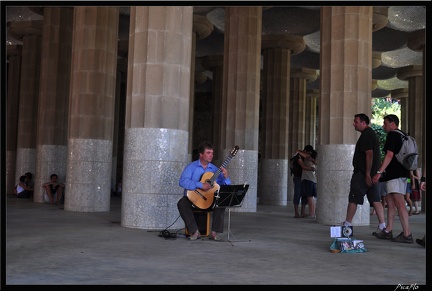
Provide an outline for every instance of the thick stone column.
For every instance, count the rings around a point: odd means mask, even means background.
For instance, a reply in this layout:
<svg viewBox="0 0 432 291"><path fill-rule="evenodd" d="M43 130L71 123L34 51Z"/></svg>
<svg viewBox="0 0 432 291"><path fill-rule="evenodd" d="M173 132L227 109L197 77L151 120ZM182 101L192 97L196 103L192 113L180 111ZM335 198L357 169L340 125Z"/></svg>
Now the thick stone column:
<svg viewBox="0 0 432 291"><path fill-rule="evenodd" d="M178 184L180 174L188 162L189 120L193 9L189 6L140 6L131 8L128 64L125 135L123 167L122 216L121 224L126 227L148 229L180 228L184 226L183 221L178 219L177 201L183 196L183 190Z"/></svg>
<svg viewBox="0 0 432 291"><path fill-rule="evenodd" d="M423 81L423 74L422 66L410 66L399 69L397 76L399 79L408 81L408 127L403 129L406 133L407 132L416 139L419 155L419 168L422 168L423 156L422 158L424 144L423 139L425 138L423 135L425 123L423 117L423 112L425 107L425 103Z"/></svg>
<svg viewBox="0 0 432 291"><path fill-rule="evenodd" d="M426 43L425 41L426 37L425 32L425 28L411 33L408 38L408 42L407 46L411 49L417 51L421 51L423 55L423 61L422 70L423 82L422 87L426 88L426 55ZM423 105L423 109L420 114L422 115L422 121L423 125L421 135L422 135L421 142L421 150L419 158L421 159L420 162L421 167L425 167L427 158L426 138L427 134L426 109L427 108L426 89L424 89L422 99ZM426 193L424 192L422 196L422 205L426 205ZM421 211L424 212L426 211L425 207L422 207ZM416 129L416 135L418 132Z"/></svg>
<svg viewBox="0 0 432 291"><path fill-rule="evenodd" d="M50 175L54 173L58 175L58 182L66 182L67 144L70 79L72 34L73 8L45 7L44 12L42 39L42 50L41 67L37 132L36 155L36 172L34 180L34 202L44 202L43 196L44 190L41 185L50 180Z"/></svg>
<svg viewBox="0 0 432 291"><path fill-rule="evenodd" d="M248 183L250 187L241 207L233 209L234 211L249 212L255 212L257 203L258 157L259 111L260 83L260 62L262 18L262 7L225 7L224 62L223 89L221 124L220 156L227 157L233 146L238 145L240 149L236 157L232 159L229 168L231 179L234 184Z"/></svg>
<svg viewBox="0 0 432 291"><path fill-rule="evenodd" d="M20 176L28 172L35 173L36 155L36 144L37 120L39 89L41 50L42 21L20 21L11 23L9 29L9 33L13 35L17 39L22 40L23 44L22 49L21 74L20 85L19 109L17 135L17 150L15 178L17 182Z"/></svg>
<svg viewBox="0 0 432 291"><path fill-rule="evenodd" d="M317 170L317 221L331 226L345 220L351 176L353 172L352 163L353 154L359 134L352 126L354 115L362 112L370 116L371 112L372 56L372 6L328 7L321 7L321 51L320 56L321 62L320 75L321 89L319 115L319 127L317 151L319 155L319 164ZM363 206L359 206L353 221L353 225L369 225L370 219L370 205L365 197Z"/></svg>
<svg viewBox="0 0 432 291"><path fill-rule="evenodd" d="M105 212L110 210L111 178L113 133L114 125L114 114L117 62L119 7L74 7L73 23L72 60L70 91L70 95L67 170L66 186L67 192L64 209L68 211L85 212Z"/></svg>
<svg viewBox="0 0 432 291"><path fill-rule="evenodd" d="M259 203L266 205L287 205L287 201L289 194L289 159L290 157L288 149L289 145L290 81L290 61L291 55L300 53L305 49L305 44L302 37L286 35L264 35L262 38L263 60L263 71L262 80L263 88L261 128L260 135L261 151L259 184Z"/></svg>
<svg viewBox="0 0 432 291"><path fill-rule="evenodd" d="M22 45L8 45L7 48L8 66L7 91L6 116L7 120L6 125L6 193L12 195L14 187L19 182L19 177L16 177L17 138L18 119L19 109L20 83L20 76L22 52Z"/></svg>

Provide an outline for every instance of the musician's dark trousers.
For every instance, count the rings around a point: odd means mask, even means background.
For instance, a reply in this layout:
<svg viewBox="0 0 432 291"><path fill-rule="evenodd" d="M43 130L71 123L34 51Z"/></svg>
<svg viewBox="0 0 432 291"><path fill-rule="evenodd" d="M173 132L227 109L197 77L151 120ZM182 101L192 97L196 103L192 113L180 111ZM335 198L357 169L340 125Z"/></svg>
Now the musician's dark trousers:
<svg viewBox="0 0 432 291"><path fill-rule="evenodd" d="M198 227L194 215L193 210L195 209L189 199L185 195L178 201L177 205L180 215L185 223L187 229L189 233L193 233L198 230ZM213 209L212 222L212 230L219 233L223 233L224 227L225 206L220 208L216 207Z"/></svg>

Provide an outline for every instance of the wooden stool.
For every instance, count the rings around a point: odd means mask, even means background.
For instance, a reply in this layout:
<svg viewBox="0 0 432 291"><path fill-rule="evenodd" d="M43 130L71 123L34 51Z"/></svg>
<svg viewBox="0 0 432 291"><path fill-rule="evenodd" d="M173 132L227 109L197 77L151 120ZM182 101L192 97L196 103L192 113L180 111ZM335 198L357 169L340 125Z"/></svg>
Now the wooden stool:
<svg viewBox="0 0 432 291"><path fill-rule="evenodd" d="M211 211L207 210L193 210L194 216L197 223L198 228L201 235L202 236L209 236L211 231ZM185 234L189 236L189 233L185 225Z"/></svg>

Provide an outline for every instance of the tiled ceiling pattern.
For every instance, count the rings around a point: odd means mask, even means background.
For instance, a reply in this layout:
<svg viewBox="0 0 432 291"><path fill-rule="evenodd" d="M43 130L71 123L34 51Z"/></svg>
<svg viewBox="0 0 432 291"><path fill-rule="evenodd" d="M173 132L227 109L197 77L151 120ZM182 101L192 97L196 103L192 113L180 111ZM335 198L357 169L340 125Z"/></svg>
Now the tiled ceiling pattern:
<svg viewBox="0 0 432 291"><path fill-rule="evenodd" d="M411 49L407 47L408 36L412 32L425 29L426 25L426 6L389 6L387 10L388 22L386 26L374 32L372 47L373 51L381 54L381 65L372 71L372 78L377 80L378 87L372 93L373 97L389 97L392 89L407 88L408 82L397 79L397 72L399 68L411 65L422 65L422 53ZM262 34L285 34L303 36L307 48L301 53L292 56L291 63L291 68L309 68L319 70L320 34L320 6L285 6L281 7L263 7ZM205 6L201 7L195 6L194 14L205 16L214 24L214 32L206 38L197 41L196 57L203 57L208 55L223 54L224 12L224 7ZM38 7L30 7L18 6L16 7L7 7L7 21L43 20L42 9ZM130 8L120 7L119 40L127 40L129 33L129 16ZM308 89L319 89L319 84L319 79L308 84ZM8 35L6 40L10 44L21 44L21 42ZM203 87L211 88L211 86L203 84ZM207 71L205 75L212 76Z"/></svg>

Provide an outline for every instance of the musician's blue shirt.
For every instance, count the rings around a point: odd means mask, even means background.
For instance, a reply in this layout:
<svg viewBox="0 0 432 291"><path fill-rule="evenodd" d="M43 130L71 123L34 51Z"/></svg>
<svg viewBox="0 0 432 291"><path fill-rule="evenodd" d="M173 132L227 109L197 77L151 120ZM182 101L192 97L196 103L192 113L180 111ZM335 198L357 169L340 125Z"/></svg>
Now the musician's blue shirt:
<svg viewBox="0 0 432 291"><path fill-rule="evenodd" d="M231 183L230 178L225 178L220 170L219 173L218 170L220 169L210 162L205 170L202 165L201 166L199 159L192 162L185 167L180 177L179 182L179 186L185 189L183 194L186 196L188 190L194 190L198 188L202 188L203 184L200 180L205 172L211 172L215 173L218 172L219 174L215 181L218 185L230 185Z"/></svg>

